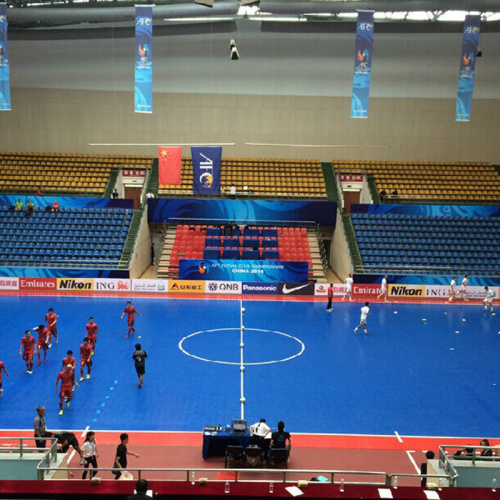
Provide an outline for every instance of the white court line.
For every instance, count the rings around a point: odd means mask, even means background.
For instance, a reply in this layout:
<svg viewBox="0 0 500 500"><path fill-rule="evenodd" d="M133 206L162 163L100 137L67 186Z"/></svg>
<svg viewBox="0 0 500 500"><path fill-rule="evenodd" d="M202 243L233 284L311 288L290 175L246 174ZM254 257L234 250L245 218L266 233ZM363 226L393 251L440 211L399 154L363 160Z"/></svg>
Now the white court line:
<svg viewBox="0 0 500 500"><path fill-rule="evenodd" d="M420 475L420 470L411 454L415 452L414 450L407 450L406 453L409 459L413 465L418 475L419 473Z"/></svg>
<svg viewBox="0 0 500 500"><path fill-rule="evenodd" d="M402 443L403 441L403 440L397 431L394 431L395 434L399 442Z"/></svg>
<svg viewBox="0 0 500 500"><path fill-rule="evenodd" d="M76 452L74 449L73 450L68 459L68 466L74 456ZM85 437L86 434L90 427L91 426L87 426L83 431L81 435L81 437Z"/></svg>

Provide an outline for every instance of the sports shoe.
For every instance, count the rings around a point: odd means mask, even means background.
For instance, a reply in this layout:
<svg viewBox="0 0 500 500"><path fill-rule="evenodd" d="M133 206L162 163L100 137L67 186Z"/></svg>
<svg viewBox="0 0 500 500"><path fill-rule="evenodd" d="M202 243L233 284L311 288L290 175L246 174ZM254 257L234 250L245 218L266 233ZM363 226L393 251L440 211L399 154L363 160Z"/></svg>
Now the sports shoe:
<svg viewBox="0 0 500 500"><path fill-rule="evenodd" d="M365 335L369 335L369 333L366 329L364 332Z"/></svg>
<svg viewBox="0 0 500 500"><path fill-rule="evenodd" d="M142 388L144 386L142 384L138 384L138 388Z"/></svg>
<svg viewBox="0 0 500 500"><path fill-rule="evenodd" d="M48 348L51 348L52 347L52 343L49 343Z"/></svg>
<svg viewBox="0 0 500 500"><path fill-rule="evenodd" d="M354 329L354 334L357 334L357 329Z"/></svg>
<svg viewBox="0 0 500 500"><path fill-rule="evenodd" d="M38 366L42 363L40 362L42 361L38 360L37 365Z"/></svg>
<svg viewBox="0 0 500 500"><path fill-rule="evenodd" d="M32 374L33 370L32 369L27 372L30 374Z"/></svg>
<svg viewBox="0 0 500 500"><path fill-rule="evenodd" d="M66 401L67 408L71 407L70 406L70 401Z"/></svg>
<svg viewBox="0 0 500 500"><path fill-rule="evenodd" d="M130 338L128 337L131 335L127 334L125 336L126 338Z"/></svg>
<svg viewBox="0 0 500 500"><path fill-rule="evenodd" d="M63 415L63 410L61 409L59 413L59 415Z"/></svg>
<svg viewBox="0 0 500 500"><path fill-rule="evenodd" d="M57 345L58 341L58 337L57 336L55 342Z"/></svg>
<svg viewBox="0 0 500 500"><path fill-rule="evenodd" d="M80 378L80 382L83 382L84 381L84 377L83 376Z"/></svg>
<svg viewBox="0 0 500 500"><path fill-rule="evenodd" d="M87 374L86 378L89 379L90 379L90 374Z"/></svg>

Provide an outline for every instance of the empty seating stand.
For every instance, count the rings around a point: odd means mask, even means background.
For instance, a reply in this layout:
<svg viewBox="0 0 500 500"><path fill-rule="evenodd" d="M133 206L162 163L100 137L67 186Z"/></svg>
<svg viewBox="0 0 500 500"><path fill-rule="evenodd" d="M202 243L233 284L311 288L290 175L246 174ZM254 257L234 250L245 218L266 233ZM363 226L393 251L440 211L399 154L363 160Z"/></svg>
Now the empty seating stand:
<svg viewBox="0 0 500 500"><path fill-rule="evenodd" d="M230 186L235 186L237 192L255 196L283 197L304 198L309 199L313 198L326 199L326 192L320 160L308 160L241 158L223 159L221 167L221 180L222 194L228 195ZM193 182L192 163L190 158L182 158L182 181L180 185L159 185L159 195L193 195L192 186Z"/></svg>
<svg viewBox="0 0 500 500"><path fill-rule="evenodd" d="M169 265L170 272L169 277L178 277L178 267L180 259L227 259L236 260L240 259L263 260L307 261L311 271L312 263L306 229L297 227L250 227L233 229L232 236L224 235L224 228L210 226L190 225L178 225ZM242 234L236 238L235 234Z"/></svg>
<svg viewBox="0 0 500 500"><path fill-rule="evenodd" d="M364 173L374 177L379 194L384 190L389 195L396 189L398 196L393 200L396 202L401 199L420 200L443 200L459 202L467 201L482 202L492 202L500 200L500 175L490 163L466 163L462 162L450 163L416 162L355 161L334 160L333 164L335 169L339 173ZM388 201L392 201L389 196Z"/></svg>
<svg viewBox="0 0 500 500"><path fill-rule="evenodd" d="M27 217L24 212L13 212L7 207L0 207L0 266L20 266L98 268L115 268L119 262L132 218L133 211L125 209L63 209L58 213L51 213L36 207L33 217Z"/></svg>
<svg viewBox="0 0 500 500"><path fill-rule="evenodd" d="M498 264L500 260L500 218L474 217L389 215L351 214L352 220L365 271L380 273L396 271L402 274L468 274L486 276L498 276L500 272Z"/></svg>

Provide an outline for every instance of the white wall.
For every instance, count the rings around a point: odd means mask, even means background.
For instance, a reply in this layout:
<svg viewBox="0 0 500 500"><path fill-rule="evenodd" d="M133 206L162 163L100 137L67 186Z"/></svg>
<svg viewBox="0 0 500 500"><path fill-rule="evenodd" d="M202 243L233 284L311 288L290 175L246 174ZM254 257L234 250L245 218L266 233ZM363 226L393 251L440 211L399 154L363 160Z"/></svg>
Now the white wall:
<svg viewBox="0 0 500 500"><path fill-rule="evenodd" d="M344 229L343 221L339 210L337 210L337 221L330 248L330 266L343 281L349 274L353 272L353 268L349 249Z"/></svg>
<svg viewBox="0 0 500 500"><path fill-rule="evenodd" d="M133 279L141 277L151 264L151 236L147 219L148 208L146 207L144 210L138 235L136 241L133 255L131 260L130 271L130 277Z"/></svg>

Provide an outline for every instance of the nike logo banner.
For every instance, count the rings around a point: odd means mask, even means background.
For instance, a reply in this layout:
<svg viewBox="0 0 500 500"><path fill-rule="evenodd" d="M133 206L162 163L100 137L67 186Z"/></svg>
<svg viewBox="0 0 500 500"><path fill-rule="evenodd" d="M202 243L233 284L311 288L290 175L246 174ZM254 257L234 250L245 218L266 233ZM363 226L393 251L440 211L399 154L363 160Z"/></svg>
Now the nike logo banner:
<svg viewBox="0 0 500 500"><path fill-rule="evenodd" d="M279 283L278 293L285 295L295 295L310 296L314 295L315 291L315 287L313 283Z"/></svg>

